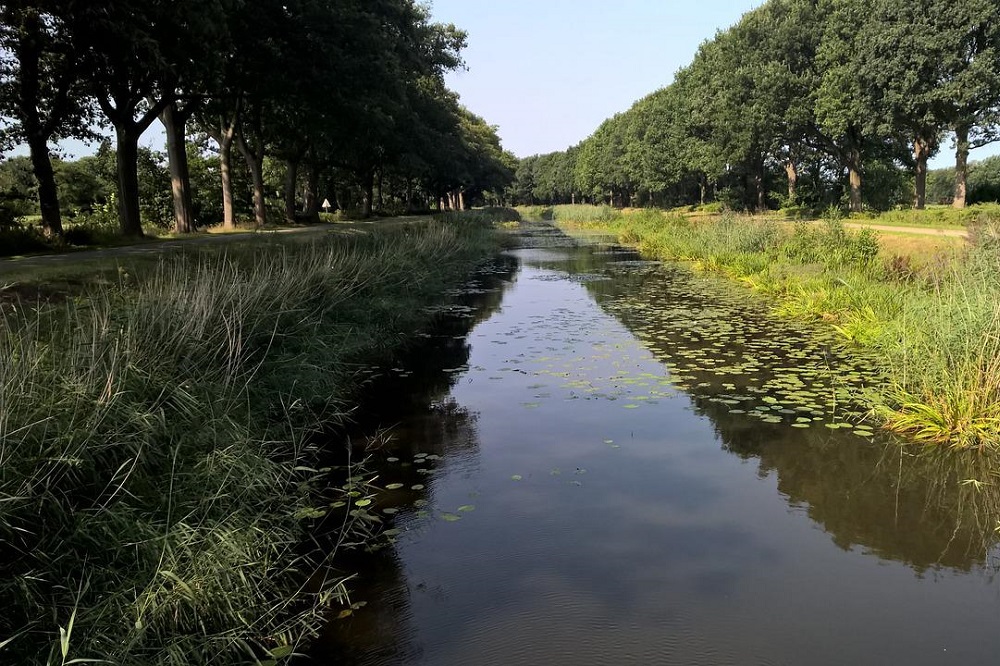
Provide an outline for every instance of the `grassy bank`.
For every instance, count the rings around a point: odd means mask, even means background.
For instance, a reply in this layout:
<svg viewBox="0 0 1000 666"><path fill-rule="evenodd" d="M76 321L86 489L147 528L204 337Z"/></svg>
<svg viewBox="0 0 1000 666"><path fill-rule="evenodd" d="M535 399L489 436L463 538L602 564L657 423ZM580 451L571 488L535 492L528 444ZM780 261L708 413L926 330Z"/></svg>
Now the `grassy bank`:
<svg viewBox="0 0 1000 666"><path fill-rule="evenodd" d="M113 282L42 304L0 301L0 596L6 603L0 619L0 661L21 664L64 664L76 659L99 659L118 664L244 663L286 655L319 621L319 612L341 591L337 580L306 591L305 582L318 563L303 552L303 522L322 493L328 501L357 499L351 488L332 498L318 484L325 477L314 470L309 436L318 425L345 418L363 365L386 360L432 317L424 310L496 249L496 235L486 224L426 222L349 238L265 240L168 257L155 264L123 265Z"/></svg>
<svg viewBox="0 0 1000 666"><path fill-rule="evenodd" d="M661 259L691 261L697 268L722 273L776 299L778 314L822 321L835 328L847 343L867 349L893 380L870 400L889 428L921 442L964 448L1000 448L1000 215L980 210L969 242L952 253L886 253L877 233L870 230L847 231L839 220L790 224L726 215L707 221L694 221L684 215L647 211L625 214L605 208L567 206L545 211L523 211L525 216L546 213L564 228L598 230L616 235L621 242L637 246L642 252Z"/></svg>

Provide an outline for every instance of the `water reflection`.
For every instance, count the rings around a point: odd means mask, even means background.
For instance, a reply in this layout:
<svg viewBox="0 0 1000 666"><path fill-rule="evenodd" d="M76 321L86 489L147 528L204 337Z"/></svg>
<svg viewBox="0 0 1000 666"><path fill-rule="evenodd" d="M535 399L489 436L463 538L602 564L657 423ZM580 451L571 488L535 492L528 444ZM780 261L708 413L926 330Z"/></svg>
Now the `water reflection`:
<svg viewBox="0 0 1000 666"><path fill-rule="evenodd" d="M751 404L769 407L753 398L780 395L784 376L805 377L810 390L800 402L818 402L822 413L839 409L847 423L861 423L864 412L852 403L852 390L878 379L832 343L823 343L823 332L769 317L759 302L710 277L697 278L686 271L668 267L661 270L625 273L625 279L588 284L598 303L628 326L670 369L672 376L682 377L696 413L709 418L724 448L745 459L757 459L760 477L776 474L779 490L792 505L804 507L842 549L859 547L880 557L905 563L921 574L931 568L946 567L967 571L980 566L996 542L1000 500L988 462L968 455L906 448L889 437L816 427L800 430L790 429L787 422L804 413L791 408L786 418L771 423L749 418ZM816 398L829 395L839 396L840 403ZM973 484L970 479L987 480L986 485ZM652 321L656 336L648 336Z"/></svg>
<svg viewBox="0 0 1000 666"><path fill-rule="evenodd" d="M1000 647L990 621L1000 609L990 581L988 556L1000 504L990 483L989 461L967 457L919 455L879 436L862 422L851 396L878 378L805 330L773 319L741 290L667 266L652 266L614 247L567 249L550 236L542 248L517 252L523 265L502 296L493 290L485 311L459 313L462 321L390 378L377 425L399 424L379 463L384 482L402 485L379 498L378 508L392 510L390 524L401 531L395 545L359 562L354 597L370 604L331 626L314 650L319 664L679 663L936 663L945 649L951 658L981 664Z"/></svg>
<svg viewBox="0 0 1000 666"><path fill-rule="evenodd" d="M434 472L442 460L474 461L477 450L476 415L458 404L449 394L461 376L460 370L468 367L470 350L467 337L472 328L497 312L507 291L515 284L518 259L503 254L479 269L466 284L453 292L448 303L438 309L439 319L392 368L371 368L368 385L360 399L361 406L348 432L335 434L338 441L349 441L358 454L371 457L372 463L383 467L394 485L402 486L379 496L378 505L386 531L426 513L424 508L433 504ZM364 659L371 663L397 663L417 661L421 653L408 620L409 589L397 551L390 546L373 549L345 549L337 554L335 578L350 572L361 572L351 588L356 599L378 599L363 612L354 613L346 620L334 619L312 647L311 655L321 662ZM384 450L371 450L365 434L387 431L391 439Z"/></svg>

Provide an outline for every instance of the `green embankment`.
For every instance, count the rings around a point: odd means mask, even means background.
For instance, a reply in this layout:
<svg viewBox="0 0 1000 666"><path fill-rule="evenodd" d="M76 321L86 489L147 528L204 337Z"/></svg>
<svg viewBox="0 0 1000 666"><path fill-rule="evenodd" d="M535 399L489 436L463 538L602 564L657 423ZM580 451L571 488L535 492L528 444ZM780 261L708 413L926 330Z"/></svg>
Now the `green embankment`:
<svg viewBox="0 0 1000 666"><path fill-rule="evenodd" d="M177 255L120 269L117 279L81 294L33 304L0 297L0 559L4 563L0 580L0 662L24 664L63 664L75 659L98 659L117 664L243 663L284 657L321 621L322 611L344 591L337 580L306 589L307 576L321 564L303 549L305 524L317 502L358 499L350 490L323 488L326 476L315 470L309 435L321 424L345 419L363 365L387 360L432 318L427 309L498 248L498 235L487 225L465 218L412 224L358 236L258 241Z"/></svg>
<svg viewBox="0 0 1000 666"><path fill-rule="evenodd" d="M891 381L868 398L888 428L921 442L960 448L1000 448L1000 213L987 208L978 212L970 229L970 240L952 253L887 254L880 245L879 235L872 230L848 231L838 219L792 224L728 215L705 221L652 210L624 213L600 207L566 206L522 211L523 216L547 217L568 230L607 231L651 257L694 262L695 268L722 273L776 299L778 314L828 322L847 342L865 349L883 368Z"/></svg>

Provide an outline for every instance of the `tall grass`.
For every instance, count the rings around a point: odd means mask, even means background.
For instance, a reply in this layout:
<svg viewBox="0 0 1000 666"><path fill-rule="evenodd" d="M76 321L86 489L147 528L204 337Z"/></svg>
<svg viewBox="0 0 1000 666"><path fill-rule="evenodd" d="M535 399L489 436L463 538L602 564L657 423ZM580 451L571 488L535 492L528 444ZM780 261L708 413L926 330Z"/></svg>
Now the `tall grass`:
<svg viewBox="0 0 1000 666"><path fill-rule="evenodd" d="M0 660L10 664L63 664L75 659L101 659L118 664L244 663L287 654L315 628L321 608L341 591L337 578L317 587L304 585L321 560L303 549L303 516L313 516L323 476L315 470L309 435L320 423L345 418L359 365L391 355L428 316L423 307L465 276L474 263L493 251L495 240L485 226L435 222L359 238L254 242L221 254L181 255L164 259L149 274L123 271L119 283L53 307L5 309L0 328L0 596L6 603L0 618Z"/></svg>
<svg viewBox="0 0 1000 666"><path fill-rule="evenodd" d="M981 222L985 223L1000 216L1000 204L992 203L985 203L970 206L964 209L955 209L949 206L930 206L922 210L909 209L888 211L880 213L874 219L878 224L891 225L913 225L947 227L952 226L958 227L974 225Z"/></svg>
<svg viewBox="0 0 1000 666"><path fill-rule="evenodd" d="M874 410L882 416L887 427L923 442L959 448L1000 448L1000 216L985 208L976 211L971 243L959 260L943 265L913 266L896 258L880 258L878 235L870 230L848 231L834 215L820 223L796 223L791 226L728 214L713 221L694 221L679 214L648 211L626 214L593 207L585 211L570 207L555 207L554 218L566 228L599 228L616 234L621 241L638 246L642 252L664 259L692 261L697 268L723 273L777 299L777 313L826 322L848 342L866 350L885 370L891 381L872 397Z"/></svg>
<svg viewBox="0 0 1000 666"><path fill-rule="evenodd" d="M507 223L521 222L522 214L514 208L500 207L486 207L464 211L451 211L440 213L435 216L438 220L459 222L465 224L496 225Z"/></svg>

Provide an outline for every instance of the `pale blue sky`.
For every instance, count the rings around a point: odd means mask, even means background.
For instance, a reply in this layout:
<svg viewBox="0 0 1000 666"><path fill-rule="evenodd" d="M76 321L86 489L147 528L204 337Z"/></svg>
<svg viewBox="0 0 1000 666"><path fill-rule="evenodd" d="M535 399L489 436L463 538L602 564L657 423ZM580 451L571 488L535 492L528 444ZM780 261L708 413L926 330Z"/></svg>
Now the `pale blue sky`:
<svg viewBox="0 0 1000 666"><path fill-rule="evenodd" d="M737 22L743 13L764 3L758 0L432 0L432 10L435 21L455 24L469 32L469 45L464 55L469 70L448 76L449 87L461 94L464 105L498 128L505 147L520 157L566 149L589 136L604 119L627 109L637 100L671 82L676 71L690 63L700 43ZM952 166L955 160L950 138L932 163L933 168ZM1000 153L999 143L972 152L973 160Z"/></svg>
<svg viewBox="0 0 1000 666"><path fill-rule="evenodd" d="M739 20L743 13L763 3L759 0L478 0L432 0L432 10L435 21L455 24L469 33L469 45L464 55L469 70L449 75L448 86L460 93L466 106L499 128L505 147L521 157L564 149L588 137L604 119L627 109L637 100L671 82L676 71L690 62L700 43Z"/></svg>

